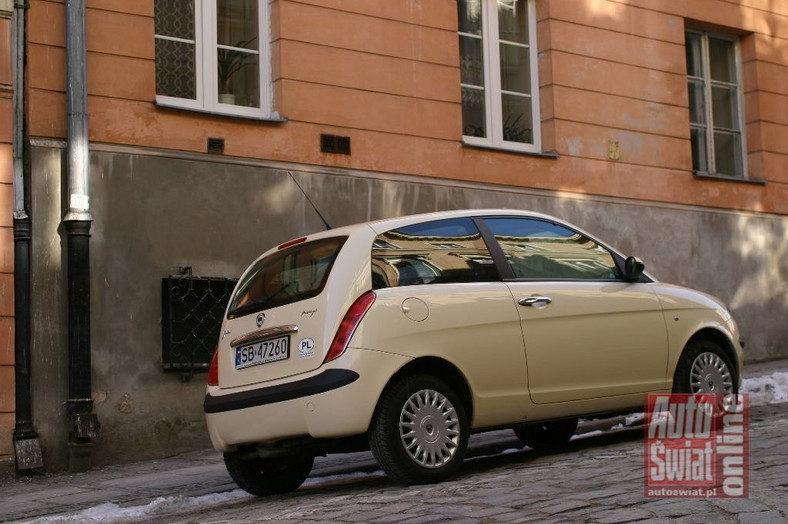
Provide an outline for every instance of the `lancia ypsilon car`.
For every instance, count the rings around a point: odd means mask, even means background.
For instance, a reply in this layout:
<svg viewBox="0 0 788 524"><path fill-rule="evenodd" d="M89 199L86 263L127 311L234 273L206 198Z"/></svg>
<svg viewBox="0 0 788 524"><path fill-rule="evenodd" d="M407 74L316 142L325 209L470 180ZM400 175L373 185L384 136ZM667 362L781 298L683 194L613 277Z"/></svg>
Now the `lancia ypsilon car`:
<svg viewBox="0 0 788 524"><path fill-rule="evenodd" d="M638 258L623 256L573 225L543 214L506 210L471 210L434 213L372 222L325 231L286 242L262 254L241 276L229 302L208 379L204 408L212 444L223 453L228 472L241 488L258 496L295 490L308 477L316 455L369 448L391 480L408 484L437 482L458 472L471 432L510 427L525 444L535 448L565 443L573 436L579 418L643 409L646 393L734 393L739 389L742 354L735 322L720 300L696 291L655 281Z"/></svg>

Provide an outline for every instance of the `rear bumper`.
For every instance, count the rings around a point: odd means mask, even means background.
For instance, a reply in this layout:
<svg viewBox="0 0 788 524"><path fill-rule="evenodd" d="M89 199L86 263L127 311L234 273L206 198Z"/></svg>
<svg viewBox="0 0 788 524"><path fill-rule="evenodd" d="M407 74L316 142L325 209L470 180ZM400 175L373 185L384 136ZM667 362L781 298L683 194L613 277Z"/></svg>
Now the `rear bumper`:
<svg viewBox="0 0 788 524"><path fill-rule="evenodd" d="M410 359L404 356L381 352L348 348L340 358L306 376L290 377L265 386L257 385L229 391L209 385L204 402L206 423L213 446L220 451L231 451L240 445L269 443L275 441L307 436L318 438L339 438L361 434L367 431L379 397L390 377Z"/></svg>
<svg viewBox="0 0 788 524"><path fill-rule="evenodd" d="M328 392L355 382L359 377L358 372L342 369L328 369L316 376L284 384L224 395L214 396L209 393L205 394L204 409L205 414L219 413L244 409L287 401Z"/></svg>

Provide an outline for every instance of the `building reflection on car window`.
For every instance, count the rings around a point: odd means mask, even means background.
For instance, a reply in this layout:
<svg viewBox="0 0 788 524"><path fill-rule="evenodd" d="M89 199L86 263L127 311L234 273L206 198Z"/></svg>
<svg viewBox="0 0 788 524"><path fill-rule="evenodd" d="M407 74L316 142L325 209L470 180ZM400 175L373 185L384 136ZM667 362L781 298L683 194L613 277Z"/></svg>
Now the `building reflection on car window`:
<svg viewBox="0 0 788 524"><path fill-rule="evenodd" d="M592 240L577 232L558 224L542 220L516 217L485 218L486 223L501 247L516 278L590 280L605 280L616 279L618 275L614 257L609 251Z"/></svg>
<svg viewBox="0 0 788 524"><path fill-rule="evenodd" d="M409 226L381 234L374 240L372 248L372 281L374 289L427 284L496 281L498 276L491 256L473 220L469 218L459 218L433 221Z"/></svg>

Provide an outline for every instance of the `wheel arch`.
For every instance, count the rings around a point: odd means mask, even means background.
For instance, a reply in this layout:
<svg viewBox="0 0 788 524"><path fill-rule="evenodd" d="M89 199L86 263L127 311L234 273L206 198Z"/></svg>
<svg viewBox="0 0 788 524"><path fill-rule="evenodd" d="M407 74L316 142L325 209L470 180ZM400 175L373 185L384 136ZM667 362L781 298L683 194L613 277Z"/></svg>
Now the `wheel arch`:
<svg viewBox="0 0 788 524"><path fill-rule="evenodd" d="M739 360L737 357L736 351L732 342L728 336L720 330L710 327L705 327L694 334L686 343L683 348L679 359L683 355L690 343L697 341L706 340L714 343L724 351L726 356L729 360L734 368L735 375L738 381L741 379L741 370L739 367Z"/></svg>
<svg viewBox="0 0 788 524"><path fill-rule="evenodd" d="M468 425L473 419L473 401L470 387L463 373L453 364L441 358L435 357L420 357L409 362L401 368L389 379L379 398L383 398L385 391L393 384L403 377L413 375L420 374L431 375L445 382L459 396L468 417Z"/></svg>

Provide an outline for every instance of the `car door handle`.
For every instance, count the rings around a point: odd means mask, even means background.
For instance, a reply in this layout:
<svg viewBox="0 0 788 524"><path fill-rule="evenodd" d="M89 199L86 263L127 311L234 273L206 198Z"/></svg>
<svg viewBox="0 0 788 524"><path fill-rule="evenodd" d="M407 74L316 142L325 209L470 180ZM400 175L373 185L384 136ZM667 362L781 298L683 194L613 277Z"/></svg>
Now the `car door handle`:
<svg viewBox="0 0 788 524"><path fill-rule="evenodd" d="M530 297L525 297L518 300L519 305L528 306L539 308L544 307L551 303L552 299L546 296L528 296Z"/></svg>

